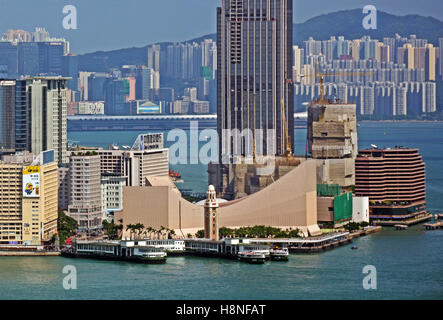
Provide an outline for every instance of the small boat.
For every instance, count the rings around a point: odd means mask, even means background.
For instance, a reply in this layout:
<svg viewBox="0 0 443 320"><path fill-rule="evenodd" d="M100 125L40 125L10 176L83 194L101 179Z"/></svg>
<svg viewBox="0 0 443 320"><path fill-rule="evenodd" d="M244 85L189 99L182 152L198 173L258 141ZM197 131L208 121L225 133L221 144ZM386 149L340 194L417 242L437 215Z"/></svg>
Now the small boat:
<svg viewBox="0 0 443 320"><path fill-rule="evenodd" d="M266 258L265 254L251 251L244 251L242 252L238 252L238 254L237 255L239 260L242 261L249 263L256 264L262 264L265 262Z"/></svg>
<svg viewBox="0 0 443 320"><path fill-rule="evenodd" d="M175 170L169 170L169 175L172 179L176 180L181 179L181 174L178 172L173 171Z"/></svg>
<svg viewBox="0 0 443 320"><path fill-rule="evenodd" d="M289 255L289 253L288 248L282 248L280 249L276 248L274 249L270 249L270 259L273 261L288 261Z"/></svg>
<svg viewBox="0 0 443 320"><path fill-rule="evenodd" d="M139 248L138 251L138 256L134 259L146 263L157 263L161 264L166 262L167 254L162 248L148 247L144 247L146 248Z"/></svg>
<svg viewBox="0 0 443 320"><path fill-rule="evenodd" d="M354 245L350 248L353 250L355 250L359 248L358 246Z"/></svg>

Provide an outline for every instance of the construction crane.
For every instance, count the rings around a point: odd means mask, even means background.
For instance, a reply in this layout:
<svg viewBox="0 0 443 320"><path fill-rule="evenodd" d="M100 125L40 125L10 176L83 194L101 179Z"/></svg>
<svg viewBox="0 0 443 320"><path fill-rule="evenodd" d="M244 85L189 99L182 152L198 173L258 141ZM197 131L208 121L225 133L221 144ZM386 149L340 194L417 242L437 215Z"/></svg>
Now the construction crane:
<svg viewBox="0 0 443 320"><path fill-rule="evenodd" d="M288 124L286 121L286 117L284 105L284 99L281 99L281 111L283 127L284 132L285 146L286 147L285 152L286 157L288 158L290 157L292 153L291 142L288 132Z"/></svg>
<svg viewBox="0 0 443 320"><path fill-rule="evenodd" d="M324 80L326 76L336 76L357 75L370 75L375 73L373 72L358 71L348 72L338 72L330 73L320 72L319 69L319 64L317 59L316 64L316 70L314 74L304 75L299 76L302 78L307 77L315 77L319 79L319 88L320 90L319 99L314 102L316 102L320 104L329 104L330 100L326 98L324 83Z"/></svg>
<svg viewBox="0 0 443 320"><path fill-rule="evenodd" d="M284 99L281 99L281 110L283 129L284 130L283 135L284 133L285 147L286 145L285 154L288 158L292 155L291 140L288 133L288 124L286 121L286 117L284 105ZM253 160L255 164L256 162L256 156L257 158L256 149L256 95L254 92L253 116L254 114L253 136Z"/></svg>
<svg viewBox="0 0 443 320"><path fill-rule="evenodd" d="M254 121L253 130L254 128L253 135L253 159L254 165L256 162L256 95L254 92L254 103L253 107Z"/></svg>

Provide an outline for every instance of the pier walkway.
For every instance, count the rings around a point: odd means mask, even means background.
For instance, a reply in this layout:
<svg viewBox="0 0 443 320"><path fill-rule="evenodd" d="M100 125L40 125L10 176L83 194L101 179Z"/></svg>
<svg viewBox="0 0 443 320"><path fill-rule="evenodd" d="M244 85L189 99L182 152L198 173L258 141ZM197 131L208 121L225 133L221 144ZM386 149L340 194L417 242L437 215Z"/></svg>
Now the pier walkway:
<svg viewBox="0 0 443 320"><path fill-rule="evenodd" d="M435 230L443 228L443 222L436 222L432 223L428 223L424 224L425 229L428 230Z"/></svg>

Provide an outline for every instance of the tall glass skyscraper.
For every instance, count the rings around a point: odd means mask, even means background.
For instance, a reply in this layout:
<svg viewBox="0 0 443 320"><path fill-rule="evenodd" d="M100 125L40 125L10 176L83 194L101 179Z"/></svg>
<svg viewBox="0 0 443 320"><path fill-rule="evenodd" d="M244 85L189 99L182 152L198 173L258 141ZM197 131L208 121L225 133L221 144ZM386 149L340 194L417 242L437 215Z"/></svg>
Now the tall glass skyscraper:
<svg viewBox="0 0 443 320"><path fill-rule="evenodd" d="M15 124L14 120L15 100L15 81L9 80L0 80L0 149L15 149Z"/></svg>
<svg viewBox="0 0 443 320"><path fill-rule="evenodd" d="M293 152L294 130L293 115L294 111L293 102L292 71L292 33L293 7L292 0L222 0L222 6L217 9L217 19L218 71L217 75L218 91L218 100L217 105L220 162L228 163L233 154L243 156L252 155L253 137L244 133L246 129L255 133L254 129L262 129L263 135L256 135L257 154L272 155L286 155L288 143L291 153ZM231 135L223 134L224 129L232 133L236 128L244 137L240 142Z"/></svg>

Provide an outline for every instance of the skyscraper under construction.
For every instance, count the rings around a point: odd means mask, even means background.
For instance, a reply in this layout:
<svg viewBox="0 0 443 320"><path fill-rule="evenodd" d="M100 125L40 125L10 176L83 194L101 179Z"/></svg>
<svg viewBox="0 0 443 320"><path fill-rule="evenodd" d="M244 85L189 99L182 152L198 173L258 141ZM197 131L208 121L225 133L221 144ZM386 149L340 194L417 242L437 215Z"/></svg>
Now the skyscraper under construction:
<svg viewBox="0 0 443 320"><path fill-rule="evenodd" d="M219 138L219 164L216 188L220 191L220 185L223 185L231 163L252 155L284 155L293 153L294 130L293 115L293 93L291 77L292 71L292 32L293 10L292 0L222 0L222 5L217 10L217 32L218 54L217 83L218 87L217 118L217 126ZM240 134L240 140L235 134Z"/></svg>
<svg viewBox="0 0 443 320"><path fill-rule="evenodd" d="M292 149L294 132L293 127L293 95L291 79L292 69L292 23L293 19L292 0L222 0L222 6L217 9L217 41L219 45L218 56L218 75L217 79L218 87L218 131L220 139L220 157L227 157L237 151L242 155L252 155L253 142L250 136L246 136L237 147L232 138L223 136L222 129L228 130L237 129L241 132L245 129L250 129L254 134L254 129L263 129L263 136L260 140L257 134L257 145L262 146L263 154L271 154L284 155L287 150L287 141L290 141L290 152Z"/></svg>

